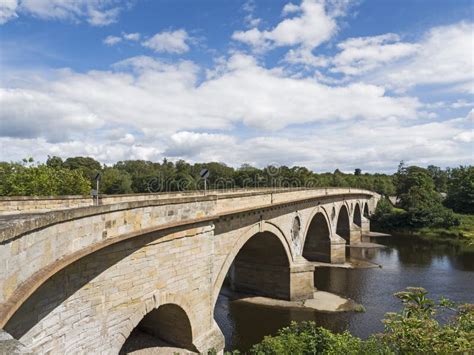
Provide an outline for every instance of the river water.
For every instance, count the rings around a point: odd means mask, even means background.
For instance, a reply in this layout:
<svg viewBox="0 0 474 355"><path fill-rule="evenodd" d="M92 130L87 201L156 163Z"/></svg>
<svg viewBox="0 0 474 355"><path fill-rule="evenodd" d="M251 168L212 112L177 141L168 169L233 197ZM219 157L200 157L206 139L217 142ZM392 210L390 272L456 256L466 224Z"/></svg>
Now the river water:
<svg viewBox="0 0 474 355"><path fill-rule="evenodd" d="M320 290L331 292L350 298L365 306L366 312L362 313L351 312L334 314L323 313L312 310L277 309L270 307L239 302L231 302L226 296L220 296L216 305L215 318L226 338L226 350L237 349L245 351L258 342L266 335L274 335L279 328L289 325L291 321L313 320L318 324L331 330L339 332L347 329L354 335L365 338L372 334L383 330L382 320L386 312L400 310L400 304L393 294L409 286L421 286L428 290L432 298L439 299L442 295L454 301L474 303L474 251L463 251L456 247L440 244L434 244L411 237L388 237L377 239L377 243L387 245L385 249L367 249L352 251L358 258L362 257L371 262L381 265L381 268L350 269L332 268L317 268L315 272L315 286Z"/></svg>

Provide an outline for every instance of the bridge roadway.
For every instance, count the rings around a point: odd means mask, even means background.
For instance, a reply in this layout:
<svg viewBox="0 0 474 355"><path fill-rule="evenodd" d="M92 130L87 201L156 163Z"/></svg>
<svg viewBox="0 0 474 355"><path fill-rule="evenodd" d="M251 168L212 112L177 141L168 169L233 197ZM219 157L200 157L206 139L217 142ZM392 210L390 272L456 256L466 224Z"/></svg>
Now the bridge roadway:
<svg viewBox="0 0 474 355"><path fill-rule="evenodd" d="M307 260L344 264L346 244L360 243L362 234L370 230L369 215L375 208L380 196L368 190L334 188L320 189L262 189L227 191L214 191L208 194L192 193L130 195L103 197L99 206L93 206L89 197L34 198L0 198L0 327L5 339L9 334L23 346L36 353L86 353L117 354L132 331L137 327L179 347L204 352L211 348L221 351L224 345L223 335L213 319L214 306L225 279L235 290L282 299L295 300L312 297L314 286L313 266Z"/></svg>

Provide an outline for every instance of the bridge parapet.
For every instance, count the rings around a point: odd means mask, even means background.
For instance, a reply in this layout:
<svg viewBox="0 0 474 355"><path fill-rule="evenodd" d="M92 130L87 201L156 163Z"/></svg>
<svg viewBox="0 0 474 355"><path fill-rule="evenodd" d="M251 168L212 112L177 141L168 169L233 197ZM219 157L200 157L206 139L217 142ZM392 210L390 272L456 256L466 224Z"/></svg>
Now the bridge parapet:
<svg viewBox="0 0 474 355"><path fill-rule="evenodd" d="M101 195L99 198L99 205L109 205L132 202L138 202L169 201L175 199L210 196L214 196L218 199L226 199L230 197L241 198L239 197L260 196L260 203L266 197L268 202L274 202L285 201L288 197L302 192L305 193L312 192L320 195L340 193L350 193L364 190L341 188L315 188L311 189L305 188L247 188L243 189L232 189L210 190L205 195L203 191L187 191L160 193L128 194L118 195ZM0 197L0 216L8 215L32 213L40 213L85 207L94 207L97 203L92 196L74 196L8 196ZM250 203L250 198L245 201Z"/></svg>
<svg viewBox="0 0 474 355"><path fill-rule="evenodd" d="M206 204L205 212L201 211L194 216L184 213L181 220L183 224L196 222L195 219L210 220L217 218L222 214L233 213L306 200L330 198L359 195L373 197L375 202L379 200L379 195L371 191L359 189L336 188L298 189L266 189L246 191L224 191L212 194L203 195L196 192L185 196L180 193L149 196L145 194L113 196L103 204L99 206L72 207L73 203L58 204L61 198L50 199L52 210L33 213L30 209L17 209L16 213L0 214L0 244L23 235L54 224L122 211L139 209L145 207L166 209L165 206L175 206L175 209L190 212L184 205L201 204ZM22 201L27 201L32 205L41 198L22 197ZM173 215L178 215L171 211L169 207L165 213L170 213L168 220L174 220ZM76 203L81 204L85 200L78 198ZM10 200L10 198L4 198L0 204ZM68 201L72 196L66 196L63 201ZM66 206L60 210L58 206Z"/></svg>

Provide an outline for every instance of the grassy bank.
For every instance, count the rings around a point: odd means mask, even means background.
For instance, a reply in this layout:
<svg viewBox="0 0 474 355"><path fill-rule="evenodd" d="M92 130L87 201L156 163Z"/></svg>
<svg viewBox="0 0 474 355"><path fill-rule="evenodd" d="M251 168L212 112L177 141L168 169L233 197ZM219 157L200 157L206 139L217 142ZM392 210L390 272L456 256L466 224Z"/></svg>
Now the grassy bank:
<svg viewBox="0 0 474 355"><path fill-rule="evenodd" d="M465 247L474 248L474 215L455 214L460 221L460 225L449 228L438 228L432 227L422 228L411 232L411 234L421 237L423 239L442 242L452 244L460 245Z"/></svg>
<svg viewBox="0 0 474 355"><path fill-rule="evenodd" d="M406 235L413 235L430 241L455 245L474 250L474 215L460 214L454 214L460 220L460 225L448 228L436 227L427 227L418 229L398 228L384 228L384 226L375 222L372 229L383 232L389 232L393 234ZM391 211L395 214L404 212L403 210L395 208Z"/></svg>

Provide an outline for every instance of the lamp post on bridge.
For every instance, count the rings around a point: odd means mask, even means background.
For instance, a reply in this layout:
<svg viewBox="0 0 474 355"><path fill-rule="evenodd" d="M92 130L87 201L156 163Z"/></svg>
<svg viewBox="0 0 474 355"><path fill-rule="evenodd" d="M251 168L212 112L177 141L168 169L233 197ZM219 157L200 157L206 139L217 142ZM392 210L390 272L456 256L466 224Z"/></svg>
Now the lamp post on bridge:
<svg viewBox="0 0 474 355"><path fill-rule="evenodd" d="M101 174L99 173L98 172L94 178L94 179L96 182L96 189L92 191L93 196L97 197L96 198L96 205L99 206L99 182L101 178Z"/></svg>

